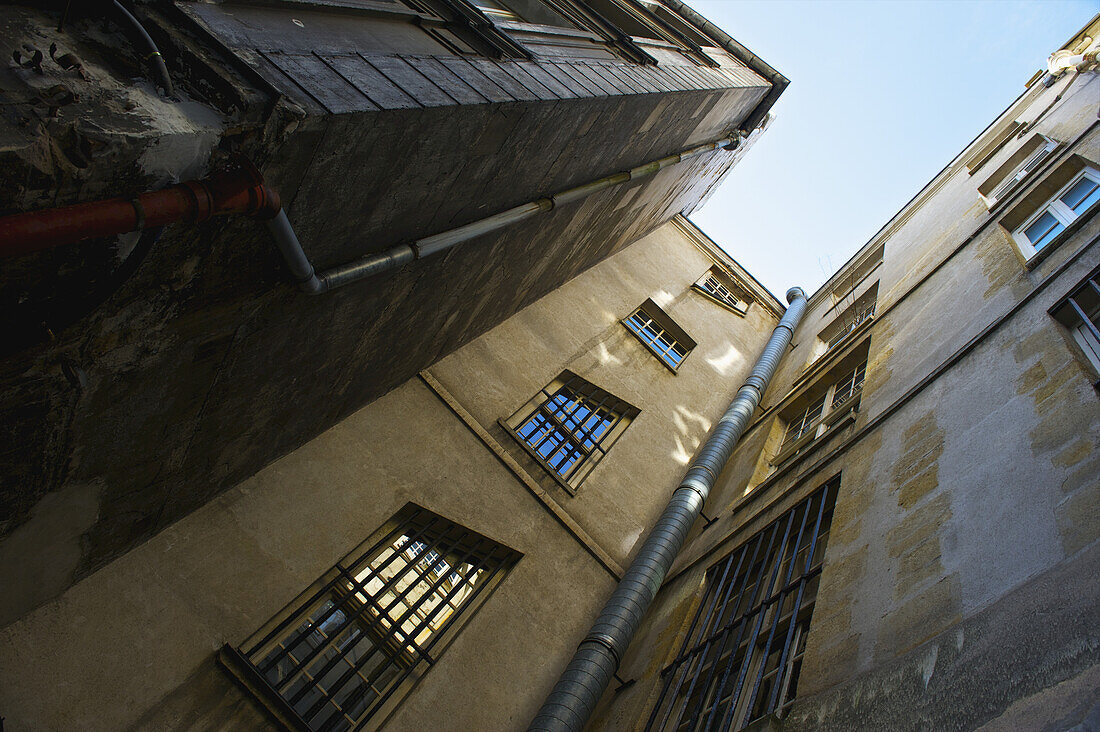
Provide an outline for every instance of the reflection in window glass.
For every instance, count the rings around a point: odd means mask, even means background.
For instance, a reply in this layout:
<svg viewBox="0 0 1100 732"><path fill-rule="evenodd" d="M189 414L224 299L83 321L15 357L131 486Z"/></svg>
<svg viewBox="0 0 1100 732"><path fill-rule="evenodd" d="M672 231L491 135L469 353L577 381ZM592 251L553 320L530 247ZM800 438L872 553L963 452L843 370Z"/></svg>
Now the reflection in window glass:
<svg viewBox="0 0 1100 732"><path fill-rule="evenodd" d="M396 526L368 550L354 552L335 566L300 606L272 629L262 631L240 649L245 662L258 673L266 690L282 701L281 713L305 730L355 730L383 706L406 678L419 668L434 662L432 651L442 633L481 592L483 588L517 558L514 552L476 533L411 504L397 516Z"/></svg>

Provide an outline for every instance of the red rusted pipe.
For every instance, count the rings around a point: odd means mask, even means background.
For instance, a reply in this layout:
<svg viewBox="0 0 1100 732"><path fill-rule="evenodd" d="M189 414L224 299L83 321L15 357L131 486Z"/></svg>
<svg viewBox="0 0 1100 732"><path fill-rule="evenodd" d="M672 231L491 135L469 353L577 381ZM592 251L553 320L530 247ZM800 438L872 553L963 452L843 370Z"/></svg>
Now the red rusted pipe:
<svg viewBox="0 0 1100 732"><path fill-rule="evenodd" d="M117 198L13 215L0 218L0 257L17 256L89 239L105 237L141 229L167 225L178 221L199 222L216 215L243 214L260 218L271 218L280 212L281 204L277 192L266 186L261 174L248 162L242 161L234 168L202 179L184 182L159 191L143 193L131 199Z"/></svg>

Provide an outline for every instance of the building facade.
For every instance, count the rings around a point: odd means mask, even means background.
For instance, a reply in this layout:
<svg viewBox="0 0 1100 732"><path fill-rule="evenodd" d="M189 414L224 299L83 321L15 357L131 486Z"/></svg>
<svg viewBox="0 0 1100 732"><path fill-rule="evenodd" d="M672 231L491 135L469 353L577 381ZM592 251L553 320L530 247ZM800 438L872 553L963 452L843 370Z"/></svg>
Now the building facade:
<svg viewBox="0 0 1100 732"><path fill-rule="evenodd" d="M683 216L746 150L783 81L751 68L743 48L678 3L304 4L149 4L141 14L159 40L195 65L186 90L222 114L210 140L236 139L279 191L298 190L286 211L317 269L426 237L734 133L740 143L610 182L595 193L377 278L311 298L295 292L254 222L170 226L144 266L90 314L7 357L4 426L26 446L5 458L7 521L0 554L6 596L0 642L0 712L10 729L523 729L530 722L780 320L786 307ZM812 296L787 353L588 725L589 729L1086 729L1100 701L1100 512L1100 339L1100 143L1095 18L1008 109ZM51 266L108 267L92 242L30 256L16 273L56 295ZM217 162L221 153L172 143L163 128L111 150L148 162L150 148ZM501 75L559 83L576 96L527 99ZM481 98L431 106L426 100L458 79ZM57 18L25 10L8 26L48 35ZM115 76L88 43L84 65L91 87ZM646 89L669 72L713 86ZM51 186L24 187L14 208L33 208ZM189 129L158 106L149 124ZM38 84L36 70L19 68L6 83ZM365 210L347 205L346 188L361 188ZM26 166L31 142L6 153ZM191 105L146 93L143 103ZM512 96L493 100L483 78Z"/></svg>

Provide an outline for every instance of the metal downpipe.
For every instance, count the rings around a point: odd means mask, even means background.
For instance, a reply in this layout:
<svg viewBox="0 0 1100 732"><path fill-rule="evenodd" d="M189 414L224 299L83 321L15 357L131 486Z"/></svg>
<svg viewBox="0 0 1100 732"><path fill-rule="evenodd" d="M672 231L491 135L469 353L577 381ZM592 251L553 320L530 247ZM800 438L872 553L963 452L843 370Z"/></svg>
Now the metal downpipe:
<svg viewBox="0 0 1100 732"><path fill-rule="evenodd" d="M791 341L792 336L806 309L806 295L799 287L787 291L788 308L746 380L698 453L636 557L581 644L541 709L529 726L529 732L579 732L584 726L617 668L645 614L699 514L717 477L744 431Z"/></svg>

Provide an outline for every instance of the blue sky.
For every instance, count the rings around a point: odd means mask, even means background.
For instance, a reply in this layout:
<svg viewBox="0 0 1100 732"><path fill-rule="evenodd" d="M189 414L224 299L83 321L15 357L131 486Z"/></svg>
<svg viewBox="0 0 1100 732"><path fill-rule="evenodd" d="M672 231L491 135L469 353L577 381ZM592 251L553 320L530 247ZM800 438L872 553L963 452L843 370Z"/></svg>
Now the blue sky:
<svg viewBox="0 0 1100 732"><path fill-rule="evenodd" d="M692 220L778 296L795 284L813 292L949 161L1017 97L1032 74L1045 66L1046 58L1100 10L1100 0L917 2L895 0L830 2L722 0L688 0L693 7L792 80L773 110L775 122Z"/></svg>

